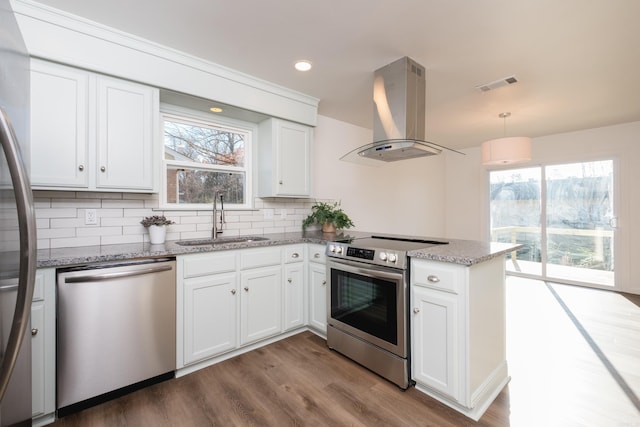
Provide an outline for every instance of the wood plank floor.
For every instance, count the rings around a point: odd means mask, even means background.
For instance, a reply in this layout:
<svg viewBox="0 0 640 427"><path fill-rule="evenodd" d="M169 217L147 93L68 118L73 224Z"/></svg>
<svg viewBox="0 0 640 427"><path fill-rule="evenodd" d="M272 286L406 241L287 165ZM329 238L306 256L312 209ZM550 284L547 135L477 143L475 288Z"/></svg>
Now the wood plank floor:
<svg viewBox="0 0 640 427"><path fill-rule="evenodd" d="M508 281L508 360L512 380L477 423L463 416L412 388L403 392L392 384L327 348L324 341L308 331L180 378L155 385L58 420L54 426L446 426L566 426L625 427L640 426L640 407L634 401L640 393L640 296L614 294L610 292L566 286L510 277Z"/></svg>

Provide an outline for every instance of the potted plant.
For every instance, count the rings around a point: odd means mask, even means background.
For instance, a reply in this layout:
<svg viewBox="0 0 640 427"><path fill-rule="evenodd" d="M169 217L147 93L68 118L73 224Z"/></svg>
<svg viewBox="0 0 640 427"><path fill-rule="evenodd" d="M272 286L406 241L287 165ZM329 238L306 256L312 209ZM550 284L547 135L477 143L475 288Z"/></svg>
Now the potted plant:
<svg viewBox="0 0 640 427"><path fill-rule="evenodd" d="M175 222L166 218L164 215L155 215L146 217L140 222L144 227L148 229L151 244L163 244L165 240L166 236L166 226L169 225L174 224Z"/></svg>
<svg viewBox="0 0 640 427"><path fill-rule="evenodd" d="M338 229L348 228L354 226L354 224L348 216L340 207L340 202L329 203L321 202L316 202L312 207L312 212L303 222L302 226L304 231L309 226L315 223L322 225L322 232L334 232Z"/></svg>

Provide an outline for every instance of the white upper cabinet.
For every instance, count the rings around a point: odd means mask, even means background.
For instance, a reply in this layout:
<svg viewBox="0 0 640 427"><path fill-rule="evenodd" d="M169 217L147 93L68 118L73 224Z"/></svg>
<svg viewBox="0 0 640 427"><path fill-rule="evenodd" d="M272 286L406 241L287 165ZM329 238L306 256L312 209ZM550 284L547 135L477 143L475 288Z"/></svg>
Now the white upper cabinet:
<svg viewBox="0 0 640 427"><path fill-rule="evenodd" d="M156 191L154 142L158 133L159 103L158 90L147 86L108 77L69 67L33 59L31 63L31 132L32 186L37 189L54 189L147 192Z"/></svg>
<svg viewBox="0 0 640 427"><path fill-rule="evenodd" d="M97 81L97 180L96 187L101 188L140 190L153 190L153 180L154 152L153 147L156 119L159 110L158 101L158 91L153 88L113 78L98 76Z"/></svg>
<svg viewBox="0 0 640 427"><path fill-rule="evenodd" d="M258 147L259 167L259 197L311 197L311 183L310 160L313 128L306 126L273 118L260 123Z"/></svg>
<svg viewBox="0 0 640 427"><path fill-rule="evenodd" d="M34 187L54 187L87 188L89 184L88 143L88 132L89 110L88 102L89 74L84 71L32 59L31 64L31 158L31 182Z"/></svg>

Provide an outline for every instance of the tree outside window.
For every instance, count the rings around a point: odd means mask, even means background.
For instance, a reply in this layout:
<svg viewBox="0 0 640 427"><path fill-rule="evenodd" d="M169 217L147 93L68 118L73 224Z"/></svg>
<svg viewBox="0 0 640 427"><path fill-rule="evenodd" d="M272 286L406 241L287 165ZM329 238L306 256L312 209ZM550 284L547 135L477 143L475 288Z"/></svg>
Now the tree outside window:
<svg viewBox="0 0 640 427"><path fill-rule="evenodd" d="M237 206L248 206L249 200L249 176L251 132L245 129L235 128L226 125L170 115L164 115L164 150L166 181L165 204L170 205L196 207L200 205L213 203L214 194L223 195L225 204Z"/></svg>

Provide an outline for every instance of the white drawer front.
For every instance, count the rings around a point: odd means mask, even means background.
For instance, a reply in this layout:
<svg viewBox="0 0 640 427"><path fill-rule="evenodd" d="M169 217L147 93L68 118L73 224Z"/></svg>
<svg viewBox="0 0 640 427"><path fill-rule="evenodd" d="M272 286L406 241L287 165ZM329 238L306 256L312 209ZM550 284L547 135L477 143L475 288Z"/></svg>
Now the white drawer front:
<svg viewBox="0 0 640 427"><path fill-rule="evenodd" d="M430 261L413 260L411 266L411 283L414 285L422 286L454 293L459 293L464 282L464 267L456 265L449 264Z"/></svg>
<svg viewBox="0 0 640 427"><path fill-rule="evenodd" d="M236 271L236 252L230 252L228 253L209 253L194 255L189 255L184 258L184 278L196 277L198 276Z"/></svg>
<svg viewBox="0 0 640 427"><path fill-rule="evenodd" d="M240 251L240 268L243 270L253 268L276 265L281 263L281 249L276 247L271 248L257 249L248 249Z"/></svg>
<svg viewBox="0 0 640 427"><path fill-rule="evenodd" d="M285 251L284 262L287 263L291 263L304 261L305 256L304 245L296 245L290 246L285 247Z"/></svg>
<svg viewBox="0 0 640 427"><path fill-rule="evenodd" d="M326 256L325 254L326 246L322 245L308 245L309 254L308 252L308 258L310 261L325 264L326 262Z"/></svg>

